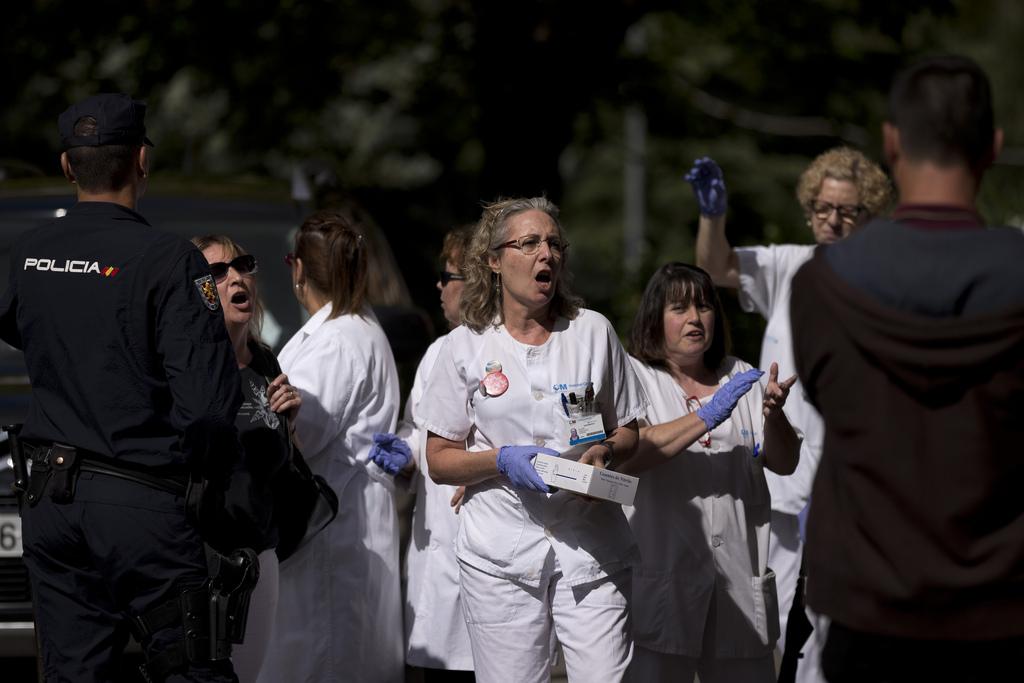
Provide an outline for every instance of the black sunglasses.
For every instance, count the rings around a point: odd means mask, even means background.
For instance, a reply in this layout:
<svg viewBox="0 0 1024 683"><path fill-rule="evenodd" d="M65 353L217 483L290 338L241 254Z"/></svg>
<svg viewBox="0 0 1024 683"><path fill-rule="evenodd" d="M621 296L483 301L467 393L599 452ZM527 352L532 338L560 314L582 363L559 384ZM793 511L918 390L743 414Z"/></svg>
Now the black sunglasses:
<svg viewBox="0 0 1024 683"><path fill-rule="evenodd" d="M444 270L442 270L439 275L439 279L441 283L442 287L447 286L452 281L462 281L466 278L462 275Z"/></svg>
<svg viewBox="0 0 1024 683"><path fill-rule="evenodd" d="M220 282L227 276L229 268L234 268L240 275L247 275L256 274L258 267L256 257L252 255L243 255L237 257L228 263L222 262L209 263L209 269L216 282Z"/></svg>

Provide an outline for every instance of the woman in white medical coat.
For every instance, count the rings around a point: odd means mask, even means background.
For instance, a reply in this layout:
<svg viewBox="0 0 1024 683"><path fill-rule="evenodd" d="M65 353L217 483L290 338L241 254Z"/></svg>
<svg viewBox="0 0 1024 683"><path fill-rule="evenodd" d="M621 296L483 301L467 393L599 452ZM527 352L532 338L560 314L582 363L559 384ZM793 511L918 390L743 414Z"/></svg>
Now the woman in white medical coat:
<svg viewBox="0 0 1024 683"><path fill-rule="evenodd" d="M425 385L446 337L442 336L429 347L419 365L405 411L402 436L408 440L414 454L417 470L412 474L415 499L411 536L406 557L407 579L405 622L407 665L423 668L424 682L472 680L473 660L459 594L459 573L453 547L460 522L451 504L458 491L456 487L436 483L430 478L426 457L427 432L418 419L420 402L423 398ZM471 234L467 228L447 233L442 249L441 260L444 265L437 284L444 316L451 330L461 323L459 308L464 281L463 264Z"/></svg>
<svg viewBox="0 0 1024 683"><path fill-rule="evenodd" d="M395 363L387 339L366 301L367 245L357 226L340 214L324 210L307 218L296 234L294 255L289 255L296 298L312 316L280 352L280 364L302 396L303 409L295 423L296 435L311 470L325 477L337 494L341 504L335 521L281 565L279 602L271 645L259 680L264 683L330 681L401 681L404 676L398 537L392 477L368 460L374 433L394 432L399 408L399 386Z"/></svg>
<svg viewBox="0 0 1024 683"><path fill-rule="evenodd" d="M711 429L698 417L713 398L727 390L729 380L751 370L748 364L727 354L726 328L722 309L710 277L702 269L679 263L664 265L648 283L630 335L634 367L646 389L651 404L641 425L638 454L621 469L641 476L633 508L627 511L643 558L633 575L635 655L630 673L636 681L692 681L695 672L703 683L774 682L773 647L779 631L774 575L767 566L770 506L764 467L783 475L796 469L801 441L781 410L795 377L779 383L774 363L766 386L755 383L725 420Z"/></svg>
<svg viewBox="0 0 1024 683"><path fill-rule="evenodd" d="M567 243L557 219L557 208L544 198L503 200L485 207L467 254L461 305L463 325L447 335L419 406L419 420L429 431L427 452L430 474L436 482L467 487L456 544L463 604L478 681L548 681L553 630L561 643L570 680L621 681L632 655L628 602L635 546L620 505L588 500L566 491L550 492L531 464L537 453L560 455L603 468L606 459L628 460L637 444L637 417L645 412L644 394L612 327L602 315L583 309L568 288ZM561 397L573 393L582 404L589 384L594 397L592 421L603 424L604 438L572 447L570 425Z"/></svg>

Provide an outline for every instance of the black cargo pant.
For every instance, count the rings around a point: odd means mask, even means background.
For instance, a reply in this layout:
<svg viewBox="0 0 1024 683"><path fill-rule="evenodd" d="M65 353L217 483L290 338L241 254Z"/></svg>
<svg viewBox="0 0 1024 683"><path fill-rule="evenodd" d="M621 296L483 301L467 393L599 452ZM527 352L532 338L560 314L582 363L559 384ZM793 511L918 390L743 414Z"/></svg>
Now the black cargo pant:
<svg viewBox="0 0 1024 683"><path fill-rule="evenodd" d="M45 681L84 683L115 680L119 660L129 636L128 617L144 613L187 588L197 587L209 577L202 542L196 530L186 521L183 499L170 493L104 475L81 472L73 502L57 505L46 492L35 507L23 506L24 557L30 573ZM170 675L166 681L237 682L229 661L212 665L196 666ZM177 625L157 631L143 648L155 655L181 639L183 629Z"/></svg>

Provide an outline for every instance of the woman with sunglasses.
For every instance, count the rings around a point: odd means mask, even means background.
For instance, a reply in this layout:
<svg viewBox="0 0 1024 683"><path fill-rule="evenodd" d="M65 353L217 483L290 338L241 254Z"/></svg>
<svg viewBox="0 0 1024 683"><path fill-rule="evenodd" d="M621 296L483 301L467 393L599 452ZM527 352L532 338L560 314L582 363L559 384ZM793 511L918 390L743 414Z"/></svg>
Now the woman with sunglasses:
<svg viewBox="0 0 1024 683"><path fill-rule="evenodd" d="M427 433L418 417L426 383L439 353L448 337L440 336L427 350L417 369L413 386L406 404L403 424L414 453L417 471L413 473L410 486L415 493L411 535L406 557L407 572L405 625L407 665L422 668L424 683L435 681L473 681L473 660L459 596L458 567L453 548L460 521L453 509L462 495L457 487L435 483L430 477L425 453ZM441 307L449 329L456 329L461 323L459 308L464 282L463 265L472 233L464 228L450 231L445 235L440 259L443 266L437 284Z"/></svg>
<svg viewBox="0 0 1024 683"><path fill-rule="evenodd" d="M385 470L370 456L381 434L395 431L400 406L398 375L389 343L367 300L368 246L357 224L343 213L326 210L309 215L295 234L294 254L289 255L293 292L310 318L279 352L280 363L303 397L303 409L296 421L296 432L311 470L327 479L341 503L335 521L282 564L279 601L274 633L260 679L267 683L286 681L401 681L404 676L402 605L399 577L398 527L392 474L406 462L390 456Z"/></svg>
<svg viewBox="0 0 1024 683"><path fill-rule="evenodd" d="M633 574L633 631L637 647L630 673L635 681L692 681L696 672L704 683L768 683L775 680L773 649L779 628L773 572L767 567L770 503L764 467L784 475L793 472L799 456L800 439L781 410L795 377L779 383L774 363L764 389L755 379L763 373L729 355L724 314L710 276L700 268L671 262L658 270L647 285L629 338L634 369L646 389L650 405L641 423L638 453L619 470L641 476L633 508L626 510L640 549L641 562ZM714 405L724 398L736 408L722 411Z"/></svg>
<svg viewBox="0 0 1024 683"><path fill-rule="evenodd" d="M456 545L463 610L468 627L476 677L481 681L546 681L550 678L551 645L556 631L563 650L570 681L615 681L623 679L632 653L628 601L634 542L620 505L549 490L532 465L537 453L566 457L601 468L611 458L628 460L637 442L636 418L645 411L644 393L608 320L585 308L570 289L567 242L557 218L559 210L545 198L502 200L486 206L465 255L460 326L447 335L418 407L418 421L428 431L427 456L430 476L439 483L466 487ZM561 396L573 393L580 405L589 385L596 401L586 419L598 428L584 440L571 440L572 425Z"/></svg>
<svg viewBox="0 0 1024 683"><path fill-rule="evenodd" d="M270 634L278 598L278 561L275 551L278 539L273 512L274 505L282 503L274 498L273 482L290 457L289 424L293 424L302 403L301 397L282 372L271 350L260 342L263 307L256 289L257 260L224 234L191 238L207 260L218 291L219 299L242 379L243 402L237 414L236 424L244 451L245 464L263 495L249 504L263 514L265 533L261 538L232 538L239 547L249 547L259 554L260 570L259 581L251 599L245 641L233 649L232 661L240 683L253 683L259 673Z"/></svg>

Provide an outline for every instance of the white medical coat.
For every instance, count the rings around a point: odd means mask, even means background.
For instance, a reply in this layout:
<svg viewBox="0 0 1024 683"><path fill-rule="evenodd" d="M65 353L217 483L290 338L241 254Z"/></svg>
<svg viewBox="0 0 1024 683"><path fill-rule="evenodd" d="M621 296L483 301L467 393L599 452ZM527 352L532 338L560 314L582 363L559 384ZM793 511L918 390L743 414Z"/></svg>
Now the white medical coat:
<svg viewBox="0 0 1024 683"><path fill-rule="evenodd" d="M471 452L511 445L544 445L576 460L588 446L569 447L569 423L561 403L561 394L571 392L582 398L588 381L593 383L607 432L626 424L642 415L646 407L645 395L609 322L597 312L582 309L574 320L559 319L546 343L535 347L514 340L501 324L476 334L464 326L450 332L430 375L418 419L426 429L452 441L466 441ZM620 506L607 502L589 502L574 494L562 491L551 494L515 489L505 477L496 477L468 487L455 549L459 560L487 573L535 587L553 571L555 558L567 584L578 585L603 578L632 565L636 546ZM499 361L510 385L501 396L485 396L479 388L489 361Z"/></svg>
<svg viewBox="0 0 1024 683"><path fill-rule="evenodd" d="M436 484L430 477L425 451L427 432L417 421L427 379L445 340L442 336L428 348L417 369L413 386L407 402L401 434L408 442L416 459L418 468L414 476L415 503L410 541L406 557L407 577L405 622L406 636L406 662L414 666L455 670L470 670L474 669L470 643L459 594L459 571L454 545L460 520L449 503L458 487Z"/></svg>
<svg viewBox="0 0 1024 683"><path fill-rule="evenodd" d="M740 276L739 300L744 311L761 313L767 322L761 350L760 369L767 372L772 362L778 362L780 381L796 374L793 353L789 310L791 281L796 272L813 255L814 245L772 245L737 248ZM791 515L798 515L808 502L819 460L824 436L824 425L820 415L807 399L799 380L791 389L784 410L792 426L804 435L798 467L792 475L780 476L768 471L766 475L772 499L772 509Z"/></svg>
<svg viewBox="0 0 1024 683"><path fill-rule="evenodd" d="M709 448L696 442L667 462L642 474L633 507L625 509L640 549L641 562L633 568L633 623L636 644L661 653L694 657L760 657L770 654L780 631L773 574L767 568L770 507L762 457L752 457L755 442L763 445L763 387L755 383L726 421L712 430ZM685 393L670 374L631 358L634 369L647 391L650 405L642 424L664 424L688 413ZM728 356L721 367L719 387L751 366Z"/></svg>
<svg viewBox="0 0 1024 683"><path fill-rule="evenodd" d="M329 320L330 303L312 316L281 351L279 360L290 381L301 393L303 403L295 427L310 469L325 477L340 498L339 514L332 524L281 565L278 610L266 660L259 679L262 683L356 681L403 681L404 672L397 522L392 479L368 460L373 432L395 432L400 401L397 371L386 336L368 306L360 315L343 315Z"/></svg>

